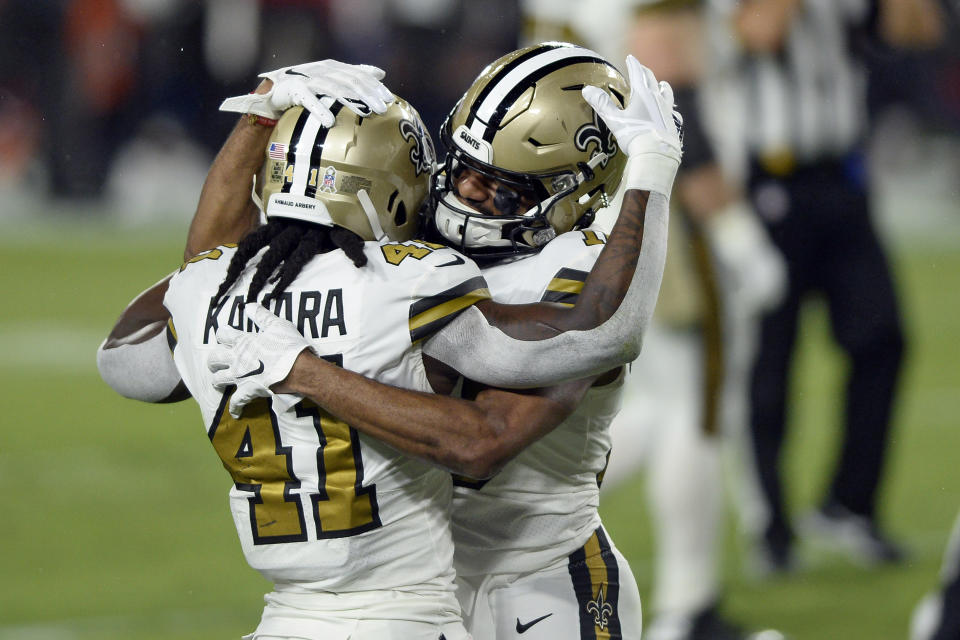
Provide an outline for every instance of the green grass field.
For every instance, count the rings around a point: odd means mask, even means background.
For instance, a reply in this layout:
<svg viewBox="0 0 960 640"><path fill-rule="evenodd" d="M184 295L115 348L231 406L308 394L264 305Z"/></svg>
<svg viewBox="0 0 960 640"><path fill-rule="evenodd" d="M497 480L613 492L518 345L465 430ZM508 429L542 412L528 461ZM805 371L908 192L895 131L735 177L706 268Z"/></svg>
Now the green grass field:
<svg viewBox="0 0 960 640"><path fill-rule="evenodd" d="M54 226L6 233L0 243L0 282L4 297L0 328L0 394L5 416L0 434L0 487L4 492L0 536L0 639L112 639L177 640L239 637L255 628L268 584L244 564L227 507L228 478L209 444L193 404L149 406L122 399L99 381L94 351L126 301L178 265L185 226L174 233L145 230L118 232L101 225L90 228L62 221ZM890 529L909 545L914 554L904 566L867 572L835 557L812 551L807 569L797 575L768 582L750 582L741 569L741 547L731 527L725 558L726 612L753 625L778 627L795 640L906 638L910 610L923 593L935 584L943 547L960 502L956 457L960 442L960 371L956 338L960 326L960 250L911 246L894 252L911 341L882 512ZM822 311L812 307L800 359L789 454L789 499L797 512L815 503L832 459L843 363L830 346ZM640 478L606 497L602 512L612 535L632 563L645 598L649 598L651 543Z"/></svg>

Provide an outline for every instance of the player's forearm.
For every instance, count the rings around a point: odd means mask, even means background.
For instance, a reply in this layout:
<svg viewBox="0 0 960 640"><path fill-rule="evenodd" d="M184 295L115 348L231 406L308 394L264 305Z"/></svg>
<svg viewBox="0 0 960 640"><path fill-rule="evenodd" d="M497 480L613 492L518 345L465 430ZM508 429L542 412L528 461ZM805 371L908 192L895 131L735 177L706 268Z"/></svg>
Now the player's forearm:
<svg viewBox="0 0 960 640"><path fill-rule="evenodd" d="M265 148L272 131L272 127L250 122L246 116L242 116L218 153L206 177L195 214L189 229L184 255L184 260L222 244L237 242L260 224L260 212L251 199L252 180L263 164ZM266 79L257 89L256 93L264 93L273 85Z"/></svg>
<svg viewBox="0 0 960 640"><path fill-rule="evenodd" d="M300 355L288 377L272 389L277 392L291 392L303 395L359 431L382 441L407 454L470 477L485 477L493 472L495 464L504 457L501 452L508 444L500 441L507 425L501 413L473 402L429 393L401 389L380 383L336 366L304 350Z"/></svg>
<svg viewBox="0 0 960 640"><path fill-rule="evenodd" d="M238 241L259 224L259 211L251 199L252 180L262 164L264 149L270 137L271 129L259 124L250 124L246 118L241 118L217 156L207 175L194 217L191 223L184 253L185 260L219 245Z"/></svg>
<svg viewBox="0 0 960 640"><path fill-rule="evenodd" d="M169 313L163 305L163 301L172 273L144 291L135 298L124 310L118 318L104 343L104 348L112 348L127 344L135 344L149 339L163 331L169 318Z"/></svg>
<svg viewBox="0 0 960 640"><path fill-rule="evenodd" d="M560 317L558 328L563 331L592 329L608 319L617 311L633 281L643 243L646 210L650 195L648 191L632 189L624 194L623 203L617 220L598 259L587 278L575 305Z"/></svg>
<svg viewBox="0 0 960 640"><path fill-rule="evenodd" d="M490 323L511 337L522 340L541 340L568 331L592 329L610 318L619 307L633 279L642 246L646 206L650 192L629 189L624 196L623 204L615 225L598 259L587 278L574 306L570 308L540 304L534 305L500 305L482 302L478 307Z"/></svg>

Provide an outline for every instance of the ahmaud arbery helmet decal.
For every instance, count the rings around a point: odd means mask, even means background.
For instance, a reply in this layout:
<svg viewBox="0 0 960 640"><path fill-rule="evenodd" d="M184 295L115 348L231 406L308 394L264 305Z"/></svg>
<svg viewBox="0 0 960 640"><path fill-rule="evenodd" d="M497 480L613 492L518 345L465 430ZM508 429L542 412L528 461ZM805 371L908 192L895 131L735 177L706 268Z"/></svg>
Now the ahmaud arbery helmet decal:
<svg viewBox="0 0 960 640"><path fill-rule="evenodd" d="M385 113L361 117L335 103L330 107L336 118L334 126L328 129L301 107L290 108L278 121L266 149L261 198L264 211L268 218L282 217L347 228L367 240L407 240L416 233L420 206L428 195L435 154L433 144L417 112L402 99L396 98Z"/></svg>
<svg viewBox="0 0 960 640"><path fill-rule="evenodd" d="M550 42L515 51L492 63L480 74L444 122L441 133L448 152L442 176L437 181L435 224L438 231L450 242L467 253L499 255L536 250L556 235L590 223L596 210L606 205L619 186L626 160L611 133L582 97L580 89L586 84L603 87L617 104L624 105L629 94L628 85L616 68L595 52L571 44ZM484 214L464 204L454 193L454 178L464 167L501 182L537 205L509 216Z"/></svg>

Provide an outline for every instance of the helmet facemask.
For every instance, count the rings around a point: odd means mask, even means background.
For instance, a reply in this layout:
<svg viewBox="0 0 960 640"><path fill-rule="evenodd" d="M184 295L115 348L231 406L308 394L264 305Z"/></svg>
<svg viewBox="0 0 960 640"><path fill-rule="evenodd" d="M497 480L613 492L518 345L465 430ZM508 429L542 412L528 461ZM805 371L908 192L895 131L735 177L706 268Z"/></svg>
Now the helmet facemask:
<svg viewBox="0 0 960 640"><path fill-rule="evenodd" d="M433 186L434 227L448 243L473 256L501 256L535 252L557 235L592 223L596 210L606 205L617 189L626 160L610 132L579 93L584 83L604 87L622 105L628 92L626 82L612 66L592 51L561 43L544 43L508 54L484 70L444 122L440 136L448 151L441 173ZM474 206L466 195L458 192L458 175L467 169L492 185L485 203Z"/></svg>
<svg viewBox="0 0 960 640"><path fill-rule="evenodd" d="M442 170L435 184L435 229L453 246L462 252L480 256L494 257L535 252L558 234L550 219L551 212L578 189L583 182L593 179L593 167L607 159L602 152L595 155L589 163L578 163L578 172L562 170L537 174L526 174L499 169L469 156L450 142L448 130L444 129L441 134L445 144L452 149L447 155ZM495 211L482 211L468 204L472 197L461 192L462 174L469 170L489 185ZM593 210L588 210L574 223L573 227L588 227L594 216Z"/></svg>

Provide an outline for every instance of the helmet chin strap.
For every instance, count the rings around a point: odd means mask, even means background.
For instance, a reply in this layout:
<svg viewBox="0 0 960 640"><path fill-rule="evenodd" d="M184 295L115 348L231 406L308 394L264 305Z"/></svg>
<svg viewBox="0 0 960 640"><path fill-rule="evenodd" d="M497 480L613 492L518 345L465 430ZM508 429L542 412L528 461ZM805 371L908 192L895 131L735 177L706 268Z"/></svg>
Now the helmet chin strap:
<svg viewBox="0 0 960 640"><path fill-rule="evenodd" d="M379 217L370 197L365 189L361 189L357 191L358 199L371 227L376 241L382 244L386 238L386 236L379 221Z"/></svg>
<svg viewBox="0 0 960 640"><path fill-rule="evenodd" d="M256 174L254 174L252 178L252 185L251 198L258 208L263 214L264 208L263 203L261 198L257 192Z"/></svg>

